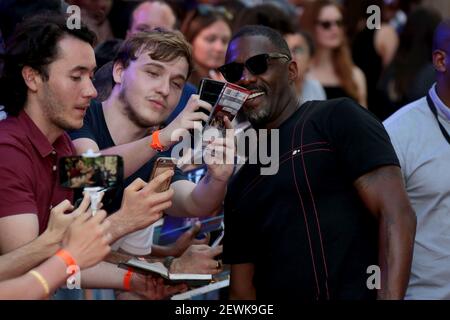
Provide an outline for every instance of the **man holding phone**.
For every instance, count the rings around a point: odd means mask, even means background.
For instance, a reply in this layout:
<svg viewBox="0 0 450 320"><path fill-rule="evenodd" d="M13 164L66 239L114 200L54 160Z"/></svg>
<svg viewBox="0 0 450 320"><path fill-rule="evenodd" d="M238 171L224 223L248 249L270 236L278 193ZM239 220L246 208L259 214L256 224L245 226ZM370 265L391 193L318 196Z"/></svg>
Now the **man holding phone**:
<svg viewBox="0 0 450 320"><path fill-rule="evenodd" d="M91 80L95 66L95 60L93 46L95 35L83 25L78 29L68 29L65 16L48 14L31 17L18 26L14 35L7 44L4 67L1 82L0 104L4 105L9 117L0 122L0 198L0 254L11 252L28 243L35 243L20 251L17 268L22 269L26 266L39 264L56 252L60 245L61 237L53 237L47 242L34 241L47 227L51 209L66 199L73 201L72 191L60 187L57 173L58 157L74 155L75 150L65 130L82 128L84 115L91 99L97 94ZM171 177L172 173L167 172L150 183L137 179L126 189L120 211L106 219L111 222L109 229L113 242L126 234L145 227L162 217L162 211L170 205L173 194L170 190L163 193L154 192L158 186ZM111 264L101 263L81 274L82 287L123 288L123 279L127 272ZM155 292L147 284L155 279L136 275L132 279L130 289L152 297Z"/></svg>
<svg viewBox="0 0 450 320"><path fill-rule="evenodd" d="M106 154L118 154L124 158L125 185L137 177L148 180L156 159L161 156L171 156L168 152L157 152L167 150L176 142L171 139L173 132L178 129L193 130L195 121L207 121L208 117L200 108L211 111L212 107L209 103L199 100L198 95L192 95L183 111L168 126L149 135L152 129L161 125L174 109L179 99L183 86L191 71L191 48L180 32L174 31L158 31L136 34L123 42L113 66L114 89L108 99L102 103L93 101L87 112L83 128L70 133L77 151L79 155L89 149ZM233 164L213 164L208 166L208 171L205 177L196 184L189 182L177 167L171 184L174 194L172 206L164 211L172 216L199 217L214 214L221 206L226 190L227 182L233 171ZM125 239L122 248L134 254L154 254L163 256L168 255L177 255L182 252L164 252L163 248L151 247L152 230L145 230L135 235L135 239ZM209 258L220 253L222 246L207 250L214 254L205 256L204 248L189 247L193 270L187 270L183 272L217 273L217 262ZM214 147L216 156L220 157L227 152L234 152L234 141L218 138L210 143L210 147ZM121 196L120 191L116 197L120 202ZM226 125L231 128L230 122L225 120ZM185 243L182 251L191 243Z"/></svg>

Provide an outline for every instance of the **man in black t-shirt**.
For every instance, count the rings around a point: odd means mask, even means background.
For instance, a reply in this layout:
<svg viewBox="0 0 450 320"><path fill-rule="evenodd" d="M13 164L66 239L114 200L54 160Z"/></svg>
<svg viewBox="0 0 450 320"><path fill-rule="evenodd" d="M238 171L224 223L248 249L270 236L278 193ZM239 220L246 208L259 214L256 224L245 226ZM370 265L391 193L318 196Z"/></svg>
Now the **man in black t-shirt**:
<svg viewBox="0 0 450 320"><path fill-rule="evenodd" d="M236 299L293 299L298 300L369 299L377 297L383 299L402 299L408 282L415 229L415 218L403 186L398 160L383 126L366 110L349 99L309 102L300 106L297 100L294 85L297 74L297 64L291 60L288 46L277 32L263 26L248 26L240 30L230 42L226 56L226 64L219 69L227 80L251 90L256 98L247 100L242 108L255 129L279 129L279 151L278 172L274 175L261 175L261 164L246 164L231 181L225 203L225 217L224 262L231 264L230 297ZM376 265L381 269L380 274L376 275ZM379 290L370 290L372 285Z"/></svg>

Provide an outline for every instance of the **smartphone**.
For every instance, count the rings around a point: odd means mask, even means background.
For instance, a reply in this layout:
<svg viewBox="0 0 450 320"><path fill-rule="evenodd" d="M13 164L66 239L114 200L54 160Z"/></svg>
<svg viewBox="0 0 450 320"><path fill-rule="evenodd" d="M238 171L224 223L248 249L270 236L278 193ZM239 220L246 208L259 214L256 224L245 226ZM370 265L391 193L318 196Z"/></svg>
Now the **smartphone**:
<svg viewBox="0 0 450 320"><path fill-rule="evenodd" d="M206 78L203 78L200 83L198 94L200 99L209 103L214 107L217 102L220 95L226 83L221 81L214 80ZM202 112L203 112L209 116L210 112L206 109L200 108Z"/></svg>
<svg viewBox="0 0 450 320"><path fill-rule="evenodd" d="M150 178L150 181L154 179L156 177L168 170L174 170L176 165L176 159L171 157L160 157L155 161ZM167 190L170 186L171 182L171 179L167 180L166 180L164 184L159 187L156 191L159 192L163 192Z"/></svg>
<svg viewBox="0 0 450 320"><path fill-rule="evenodd" d="M77 156L61 157L59 160L59 175L60 185L64 187L73 189L89 187L99 187L106 188L115 187L123 181L123 161L122 157L115 155L108 155L106 156L89 157Z"/></svg>
<svg viewBox="0 0 450 320"><path fill-rule="evenodd" d="M225 83L223 89L220 94L218 100L215 105L209 117L206 127L214 127L220 130L225 131L225 126L224 117L226 116L231 121L232 121L250 94L250 91L245 88L229 83Z"/></svg>

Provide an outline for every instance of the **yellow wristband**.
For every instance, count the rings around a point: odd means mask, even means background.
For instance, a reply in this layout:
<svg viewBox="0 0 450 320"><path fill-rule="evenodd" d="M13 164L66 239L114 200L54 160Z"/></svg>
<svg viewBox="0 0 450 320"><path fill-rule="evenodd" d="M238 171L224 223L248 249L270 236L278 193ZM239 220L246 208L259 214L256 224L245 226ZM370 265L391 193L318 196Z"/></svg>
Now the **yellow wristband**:
<svg viewBox="0 0 450 320"><path fill-rule="evenodd" d="M50 294L50 290L49 285L47 281L39 272L35 270L32 270L28 272L35 277L40 283L44 289L45 293L45 296L47 296Z"/></svg>

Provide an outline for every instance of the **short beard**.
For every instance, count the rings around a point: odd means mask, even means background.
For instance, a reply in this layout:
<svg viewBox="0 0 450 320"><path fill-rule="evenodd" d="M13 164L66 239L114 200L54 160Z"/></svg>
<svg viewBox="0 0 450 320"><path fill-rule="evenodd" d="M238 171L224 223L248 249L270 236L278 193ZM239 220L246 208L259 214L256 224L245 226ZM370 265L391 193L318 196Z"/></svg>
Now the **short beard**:
<svg viewBox="0 0 450 320"><path fill-rule="evenodd" d="M251 110L247 111L244 109L243 111L247 118L254 128L258 128L262 127L267 123L270 116L269 110L267 109L257 110L256 112Z"/></svg>
<svg viewBox="0 0 450 320"><path fill-rule="evenodd" d="M147 122L140 117L139 116L129 102L129 100L127 96L127 88L125 85L119 93L119 100L123 103L124 107L124 112L127 116L131 122L140 128L144 128L147 129L147 128L155 126L155 124Z"/></svg>
<svg viewBox="0 0 450 320"><path fill-rule="evenodd" d="M43 107L43 112L46 118L50 120L53 125L65 131L70 130L80 129L80 127L74 127L68 122L64 119L64 112L68 110L62 110L63 104L58 101L49 85L48 80L44 82L44 92L43 97L45 97L41 100L41 104Z"/></svg>

